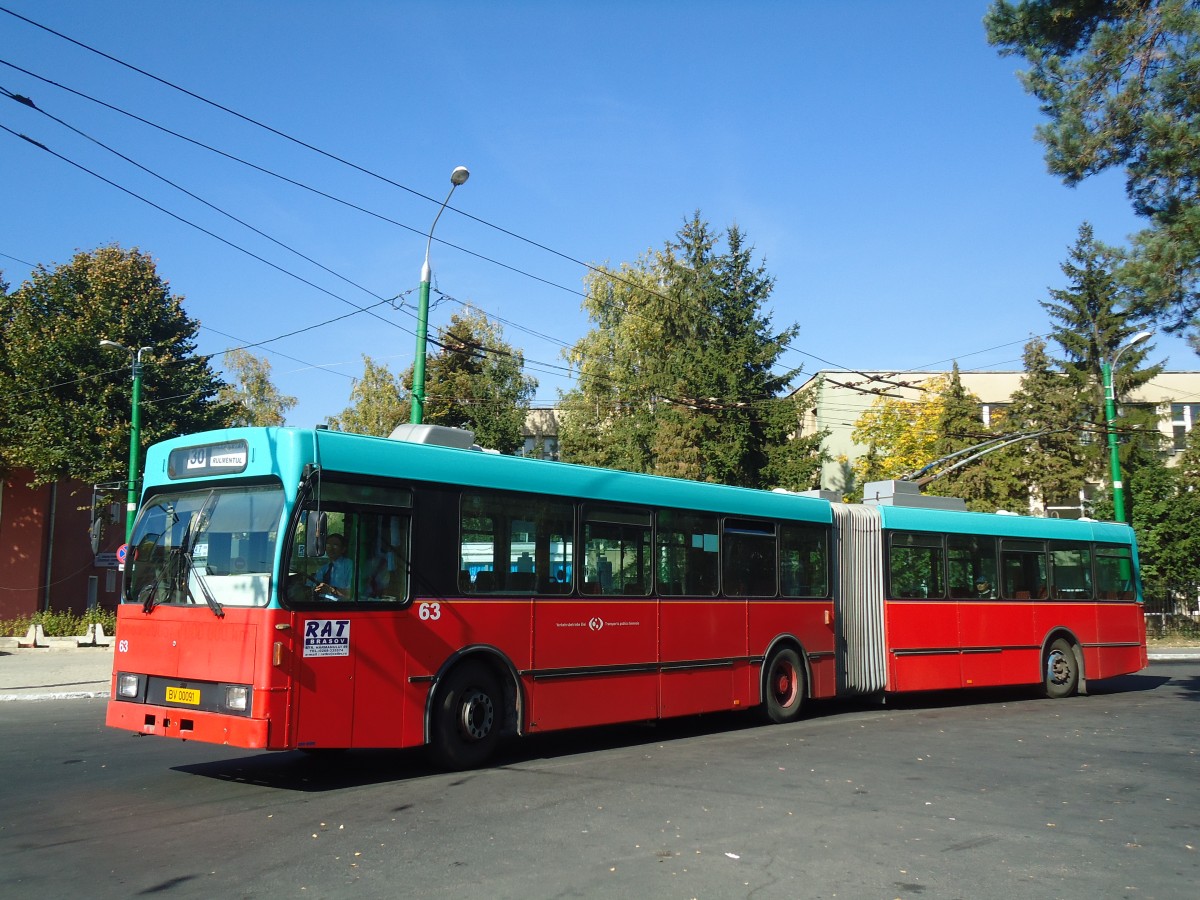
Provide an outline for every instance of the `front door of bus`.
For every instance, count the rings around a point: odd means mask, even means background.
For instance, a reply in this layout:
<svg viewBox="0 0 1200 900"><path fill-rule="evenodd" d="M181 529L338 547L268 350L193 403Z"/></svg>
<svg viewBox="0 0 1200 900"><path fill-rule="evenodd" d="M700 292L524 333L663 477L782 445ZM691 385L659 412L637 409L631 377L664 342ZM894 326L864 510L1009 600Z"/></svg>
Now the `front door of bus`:
<svg viewBox="0 0 1200 900"><path fill-rule="evenodd" d="M293 628L296 635L294 681L296 694L294 712L296 746L303 749L346 747L351 745L353 715L355 657L352 651L352 621L348 616L322 611L295 614Z"/></svg>

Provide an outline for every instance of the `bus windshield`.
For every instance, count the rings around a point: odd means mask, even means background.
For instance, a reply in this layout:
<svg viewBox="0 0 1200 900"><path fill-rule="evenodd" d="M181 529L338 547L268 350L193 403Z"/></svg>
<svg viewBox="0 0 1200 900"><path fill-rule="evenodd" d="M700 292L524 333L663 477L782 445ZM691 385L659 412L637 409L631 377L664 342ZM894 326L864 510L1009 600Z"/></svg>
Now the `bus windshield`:
<svg viewBox="0 0 1200 900"><path fill-rule="evenodd" d="M224 606L267 606L271 595L271 579L285 498L281 486L238 486L160 493L149 498L138 516L132 540L125 602L142 603L148 611L157 604L208 605L219 616Z"/></svg>

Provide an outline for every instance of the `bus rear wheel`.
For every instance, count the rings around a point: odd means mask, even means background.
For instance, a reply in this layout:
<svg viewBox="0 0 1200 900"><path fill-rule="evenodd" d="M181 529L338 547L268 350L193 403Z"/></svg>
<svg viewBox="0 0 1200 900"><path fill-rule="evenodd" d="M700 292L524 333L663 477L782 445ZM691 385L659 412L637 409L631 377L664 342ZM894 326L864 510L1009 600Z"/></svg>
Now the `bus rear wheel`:
<svg viewBox="0 0 1200 900"><path fill-rule="evenodd" d="M456 770L473 768L483 764L496 749L504 719L502 689L492 670L478 661L468 661L453 668L438 687L431 725L431 748L434 759L439 765Z"/></svg>
<svg viewBox="0 0 1200 900"><path fill-rule="evenodd" d="M1061 638L1051 643L1046 653L1043 669L1044 675L1044 690L1047 698L1058 699L1069 697L1076 693L1079 681L1079 668L1074 649L1068 640Z"/></svg>
<svg viewBox="0 0 1200 900"><path fill-rule="evenodd" d="M772 654L764 668L764 712L768 720L774 723L787 723L797 720L801 714L806 691L805 672L799 654L791 648L782 648Z"/></svg>

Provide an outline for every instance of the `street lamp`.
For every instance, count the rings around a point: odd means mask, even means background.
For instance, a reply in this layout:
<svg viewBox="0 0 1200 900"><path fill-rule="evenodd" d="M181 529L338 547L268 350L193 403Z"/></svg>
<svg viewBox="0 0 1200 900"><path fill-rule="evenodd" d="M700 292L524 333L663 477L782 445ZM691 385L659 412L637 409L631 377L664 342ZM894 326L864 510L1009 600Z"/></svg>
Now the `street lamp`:
<svg viewBox="0 0 1200 900"><path fill-rule="evenodd" d="M142 370L142 354L154 348L148 346L134 349L128 348L117 342L102 338L100 348L117 350L131 354L132 360L132 398L130 448L126 511L126 545L131 541L138 500L137 483L139 461L140 405Z"/></svg>
<svg viewBox="0 0 1200 900"><path fill-rule="evenodd" d="M1122 353L1152 336L1153 332L1143 331L1134 335L1122 346L1118 349L1111 361L1103 360L1101 365L1105 398L1105 406L1107 437L1110 459L1110 467L1113 490L1114 518L1117 522L1126 522L1124 495L1120 466L1116 428L1116 415L1115 394L1113 382L1113 371Z"/></svg>
<svg viewBox="0 0 1200 900"><path fill-rule="evenodd" d="M418 312L410 423L415 424L422 424L425 401L425 371L430 287L432 270L430 264L430 248L434 229L456 188L468 180L470 173L466 167L458 166L450 173L451 188L435 217L429 231L419 290Z"/></svg>

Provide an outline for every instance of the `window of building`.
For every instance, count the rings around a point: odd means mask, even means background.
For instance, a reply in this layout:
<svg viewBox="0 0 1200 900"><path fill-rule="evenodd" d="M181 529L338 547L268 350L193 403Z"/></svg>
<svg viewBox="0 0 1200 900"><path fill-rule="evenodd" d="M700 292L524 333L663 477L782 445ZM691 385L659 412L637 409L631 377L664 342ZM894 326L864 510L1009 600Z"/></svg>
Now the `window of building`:
<svg viewBox="0 0 1200 900"><path fill-rule="evenodd" d="M1200 420L1200 404L1194 404L1172 403L1171 408L1173 451L1177 453L1183 451L1186 447L1188 435L1192 429Z"/></svg>

